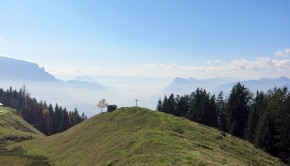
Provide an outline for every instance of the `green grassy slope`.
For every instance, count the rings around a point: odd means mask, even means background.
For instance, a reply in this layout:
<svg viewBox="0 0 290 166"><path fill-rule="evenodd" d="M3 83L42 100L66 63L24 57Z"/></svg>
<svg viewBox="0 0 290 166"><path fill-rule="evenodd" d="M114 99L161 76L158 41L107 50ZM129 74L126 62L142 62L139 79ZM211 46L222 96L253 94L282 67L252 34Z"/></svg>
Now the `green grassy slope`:
<svg viewBox="0 0 290 166"><path fill-rule="evenodd" d="M22 147L30 155L43 155L49 158L52 165L272 165L283 165L279 160L253 147L252 144L229 135L223 136L217 130L197 124L187 120L158 112L154 112L146 109L133 107L134 108L122 108L110 113L103 113L92 118L62 133L38 140L26 141L17 145Z"/></svg>
<svg viewBox="0 0 290 166"><path fill-rule="evenodd" d="M29 124L19 116L15 114L15 110L5 107L0 107L0 143L3 144L8 144L11 142L18 142L35 138L39 138L39 137L43 136L43 134Z"/></svg>
<svg viewBox="0 0 290 166"><path fill-rule="evenodd" d="M19 116L15 114L15 110L5 107L0 106L0 165L28 165L36 162L35 161L34 159L31 159L31 156L27 156L22 154L21 151L15 149L9 152L5 150L5 147L14 143L33 139L40 139L44 137L44 135L32 126L25 121Z"/></svg>

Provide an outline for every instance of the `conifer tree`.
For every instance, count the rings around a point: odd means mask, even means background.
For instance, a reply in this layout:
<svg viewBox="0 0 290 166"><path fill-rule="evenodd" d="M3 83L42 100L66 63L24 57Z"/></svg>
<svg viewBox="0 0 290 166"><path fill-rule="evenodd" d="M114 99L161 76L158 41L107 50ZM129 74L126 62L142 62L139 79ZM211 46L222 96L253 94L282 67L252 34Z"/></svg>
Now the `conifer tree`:
<svg viewBox="0 0 290 166"><path fill-rule="evenodd" d="M162 110L162 104L161 97L158 101L157 105L156 110L161 112Z"/></svg>
<svg viewBox="0 0 290 166"><path fill-rule="evenodd" d="M178 116L177 115L177 113L175 99L174 94L171 94L168 99L168 113L174 115Z"/></svg>
<svg viewBox="0 0 290 166"><path fill-rule="evenodd" d="M229 132L235 136L242 138L244 137L244 131L248 116L250 109L250 107L252 96L251 92L243 85L239 83L237 83L232 89L227 103L226 110L227 128Z"/></svg>
<svg viewBox="0 0 290 166"><path fill-rule="evenodd" d="M214 95L210 97L208 102L207 103L205 111L203 120L203 124L207 125L208 126L214 127L218 127L217 123L218 121L217 110L216 101L215 103L216 98L215 100L215 95Z"/></svg>
<svg viewBox="0 0 290 166"><path fill-rule="evenodd" d="M245 137L248 141L253 142L254 142L256 134L257 127L261 116L262 116L264 111L266 110L267 106L266 95L262 92L257 91L254 101L254 102L251 106L251 107L245 130Z"/></svg>
<svg viewBox="0 0 290 166"><path fill-rule="evenodd" d="M163 99L161 112L168 113L169 113L169 105L167 96L165 95L164 99Z"/></svg>
<svg viewBox="0 0 290 166"><path fill-rule="evenodd" d="M289 122L290 116L290 94L287 88L279 89L281 88L276 88L272 91L268 91L268 104L267 109L263 115L261 119L257 128L257 132L255 140L255 144L257 144L260 148L264 149L269 153L273 155L281 158L285 163L290 163L290 120Z"/></svg>
<svg viewBox="0 0 290 166"><path fill-rule="evenodd" d="M221 91L218 96L217 101L216 99L217 109L218 124L218 128L222 131L226 131L226 125L225 112L225 108L226 104L224 99L223 98L223 92Z"/></svg>
<svg viewBox="0 0 290 166"><path fill-rule="evenodd" d="M187 114L189 110L188 111L189 107L189 96L187 95L183 95L185 96L181 96L177 101L176 99L177 103L177 109L178 115L182 117L186 117Z"/></svg>

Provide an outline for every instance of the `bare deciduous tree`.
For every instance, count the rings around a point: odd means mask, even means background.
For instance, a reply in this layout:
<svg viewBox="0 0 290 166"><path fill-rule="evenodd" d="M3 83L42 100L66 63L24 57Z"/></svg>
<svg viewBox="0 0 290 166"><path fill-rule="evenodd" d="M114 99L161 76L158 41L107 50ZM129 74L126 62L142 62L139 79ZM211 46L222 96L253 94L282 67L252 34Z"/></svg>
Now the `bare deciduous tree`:
<svg viewBox="0 0 290 166"><path fill-rule="evenodd" d="M97 105L101 110L102 113L103 109L104 108L108 106L108 102L107 104L106 99L102 99L98 102L100 103Z"/></svg>

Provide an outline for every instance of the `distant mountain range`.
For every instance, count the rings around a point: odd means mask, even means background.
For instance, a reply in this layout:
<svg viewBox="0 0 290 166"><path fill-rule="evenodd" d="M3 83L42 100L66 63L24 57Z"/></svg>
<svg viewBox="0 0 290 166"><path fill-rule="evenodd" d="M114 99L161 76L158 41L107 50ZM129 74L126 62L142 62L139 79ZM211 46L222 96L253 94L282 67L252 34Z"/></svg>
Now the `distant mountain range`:
<svg viewBox="0 0 290 166"><path fill-rule="evenodd" d="M207 90L208 91L212 91L220 85L227 84L235 81L238 79L230 78L217 78L201 79L189 78L187 79L178 77L174 79L168 87L164 89L164 92L167 93L171 93L183 95L184 94L188 94L194 91L199 87L199 88L203 88Z"/></svg>
<svg viewBox="0 0 290 166"><path fill-rule="evenodd" d="M59 80L39 66L37 64L5 57L0 57L0 88L7 89L11 86L17 89L25 85L28 91L33 96L40 100L44 100L52 104L57 103L66 107L71 110L77 107L80 112L85 112L87 116L92 116L100 111L97 107L97 102L104 97L111 104L115 104L119 106L131 106L135 105L134 99L138 98L140 105L155 110L158 99L166 94L170 94L172 93L181 95L188 94L196 90L196 88L200 87L205 89L212 94L217 94L222 91L228 94L234 85L239 81L247 87L254 93L257 89L259 90L266 91L275 87L281 87L285 86L290 87L290 79L286 77L272 78L263 78L256 80L243 80L236 78L219 78L199 79L191 78L187 79L183 78L176 78L166 87L171 80L170 79L156 78L122 77L98 76L94 76L90 77L86 76L80 76L68 81Z"/></svg>
<svg viewBox="0 0 290 166"><path fill-rule="evenodd" d="M253 92L257 91L257 90L266 92L267 91L276 87L279 88L287 87L288 89L290 86L290 79L284 76L280 76L282 77L274 78L261 78L257 80L255 80L239 81L239 82L244 85L248 88ZM233 83L226 84L218 86L214 91L219 91L221 90L225 92L225 93L229 93L230 92L232 88L237 82L233 82Z"/></svg>
<svg viewBox="0 0 290 166"><path fill-rule="evenodd" d="M280 88L281 87L290 87L290 79L284 76L280 76L282 77L274 78L261 78L257 80L240 80L236 78L218 78L200 79L188 78L190 79L179 78L179 77L174 79L169 86L162 91L166 94L168 94L172 93L181 95L185 94L189 94L194 91L199 87L205 89L209 92L214 93L212 94L217 94L221 91L222 91L227 94L230 93L230 92L234 85L238 83L239 82L244 85L248 88L253 92L257 91L257 90L261 91L265 91L265 92L276 87Z"/></svg>

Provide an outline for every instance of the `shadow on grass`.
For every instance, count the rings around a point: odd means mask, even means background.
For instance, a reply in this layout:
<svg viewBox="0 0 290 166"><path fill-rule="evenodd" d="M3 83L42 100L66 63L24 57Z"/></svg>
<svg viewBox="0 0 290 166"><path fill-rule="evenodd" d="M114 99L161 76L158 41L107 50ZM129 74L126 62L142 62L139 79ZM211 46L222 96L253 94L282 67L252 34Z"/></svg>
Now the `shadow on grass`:
<svg viewBox="0 0 290 166"><path fill-rule="evenodd" d="M30 164L27 166L50 166L51 164L49 162L47 157L38 155L27 155L24 150L20 147L16 147L11 150L7 150L4 146L6 146L2 144L2 146L0 143L0 155L3 156L9 156L13 157L15 156L21 158L26 159L30 161Z"/></svg>

